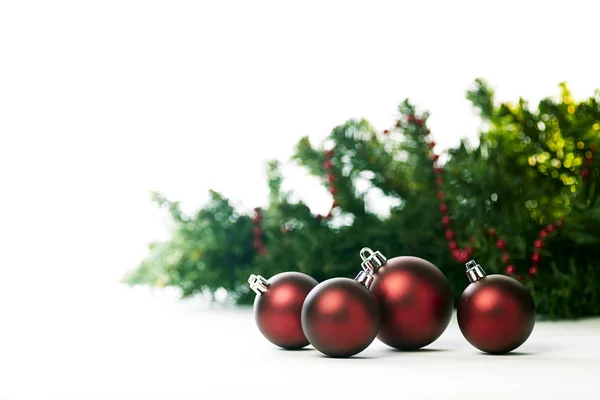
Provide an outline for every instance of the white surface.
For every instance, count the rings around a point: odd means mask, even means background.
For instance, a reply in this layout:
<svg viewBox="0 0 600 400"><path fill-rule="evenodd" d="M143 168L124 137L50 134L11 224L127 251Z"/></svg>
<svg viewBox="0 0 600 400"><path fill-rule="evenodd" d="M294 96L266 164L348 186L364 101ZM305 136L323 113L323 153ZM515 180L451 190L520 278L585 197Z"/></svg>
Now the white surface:
<svg viewBox="0 0 600 400"><path fill-rule="evenodd" d="M312 350L290 352L277 349L264 340L255 327L251 310L206 305L198 300L180 302L160 291L152 295L146 290L131 290L119 287L106 287L102 292L72 293L74 297L40 303L27 314L3 312L0 336L0 399L165 399L319 399L330 393L337 399L516 399L553 398L598 399L597 377L600 372L600 319L555 323L538 323L529 341L511 356L485 356L464 341L454 319L442 337L425 351L410 353L396 352L377 342L358 356L350 359L329 359Z"/></svg>

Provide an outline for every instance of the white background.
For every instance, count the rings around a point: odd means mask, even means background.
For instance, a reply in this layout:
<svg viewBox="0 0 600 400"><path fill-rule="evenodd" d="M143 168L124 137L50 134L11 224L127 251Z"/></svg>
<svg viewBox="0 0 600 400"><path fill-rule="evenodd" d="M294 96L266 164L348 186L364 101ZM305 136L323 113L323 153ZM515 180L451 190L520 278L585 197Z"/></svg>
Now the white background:
<svg viewBox="0 0 600 400"><path fill-rule="evenodd" d="M309 134L317 143L337 125L355 117L366 117L382 130L392 123L397 104L407 97L433 114L430 120L434 139L444 147L456 145L461 137L475 137L479 123L464 95L474 78L484 77L497 89L498 99L516 101L520 95L533 101L558 93L558 82L567 81L577 96L591 96L600 83L596 1L514 1L363 1L282 2L278 1L23 1L0 2L0 258L3 280L44 286L62 284L88 285L118 279L145 255L147 242L165 236L164 225L148 195L148 190L158 190L192 210L202 204L210 187L251 208L266 202L265 159L288 160L299 137ZM291 167L286 187L295 188L316 211L324 212L331 201L323 187Z"/></svg>

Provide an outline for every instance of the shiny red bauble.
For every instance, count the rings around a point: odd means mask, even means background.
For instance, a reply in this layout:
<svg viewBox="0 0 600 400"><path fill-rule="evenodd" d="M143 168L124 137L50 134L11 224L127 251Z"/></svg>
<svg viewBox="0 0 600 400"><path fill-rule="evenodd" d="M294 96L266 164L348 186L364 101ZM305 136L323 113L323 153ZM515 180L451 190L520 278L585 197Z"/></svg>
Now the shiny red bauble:
<svg viewBox="0 0 600 400"><path fill-rule="evenodd" d="M486 275L482 268L471 260L467 265L467 274L471 282L461 296L457 309L457 318L460 329L467 341L481 351L493 354L500 354L507 353L521 346L528 338L532 332L535 324L535 305L532 297L527 288L516 280L503 275Z"/></svg>
<svg viewBox="0 0 600 400"><path fill-rule="evenodd" d="M354 280L346 278L332 278L321 283L310 292L303 305L301 317L303 331L312 346L322 353L331 357L349 357L359 353L366 349L376 337L380 321L380 314L378 305L372 293L363 285Z"/></svg>
<svg viewBox="0 0 600 400"><path fill-rule="evenodd" d="M453 299L451 286L444 274L430 262L420 258L408 256L396 257L388 260L379 252L375 252L365 247L360 254L363 261L362 267L373 279L370 289L377 300L381 310L381 324L377 338L389 346L402 350L415 350L428 345L440 337L447 327L453 312Z"/></svg>
<svg viewBox="0 0 600 400"><path fill-rule="evenodd" d="M298 272L285 272L276 275L268 280L256 275L251 275L248 282L257 295L254 302L254 312L256 324L264 337L277 346L290 350L303 348L309 344L307 339L302 330L301 317L302 306L307 295L318 283L314 278Z"/></svg>

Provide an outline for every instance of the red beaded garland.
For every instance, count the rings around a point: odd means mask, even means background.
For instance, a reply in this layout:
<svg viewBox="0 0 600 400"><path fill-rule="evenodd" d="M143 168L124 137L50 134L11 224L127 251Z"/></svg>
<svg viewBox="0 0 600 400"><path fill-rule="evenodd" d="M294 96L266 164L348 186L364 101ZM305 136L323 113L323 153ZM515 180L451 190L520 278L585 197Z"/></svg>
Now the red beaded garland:
<svg viewBox="0 0 600 400"><path fill-rule="evenodd" d="M259 255L264 255L268 252L264 246L263 237L263 230L261 225L262 217L262 211L260 207L256 207L254 210L255 213L253 218L252 218L254 226L253 227L253 235L254 239L253 242L253 246L257 251Z"/></svg>
<svg viewBox="0 0 600 400"><path fill-rule="evenodd" d="M537 267L535 266L533 266L529 268L529 271L528 271L531 276L535 275L537 272Z"/></svg>
<svg viewBox="0 0 600 400"><path fill-rule="evenodd" d="M441 222L446 229L445 236L448 242L448 248L450 249L455 260L459 262L463 262L467 260L473 252L473 247L467 247L464 249L460 249L456 241L454 232L450 229L451 219L447 214L449 210L447 203L441 202L439 206L439 210L443 215ZM546 226L539 234L539 238L535 240L533 244L535 251L532 255L532 260L534 265L530 267L528 271L530 276L534 276L537 272L537 265L541 260L541 255L538 251L544 247L543 240L547 235L563 225L564 217ZM432 151L436 144L434 141L426 142L428 149L430 158L433 162L433 171L436 176L435 183L439 189L436 194L438 200L443 201L446 197L441 187L444 183L442 176L444 169L434 164L439 160L439 156ZM496 231L493 227L488 229L489 236L496 237L496 245L498 249L503 250L506 248L506 242L502 239L496 236ZM414 123L420 127L425 126L425 119L421 118L417 118L413 115L408 115L406 119L408 123ZM596 148L590 148L591 156L586 154L585 164L588 166L593 163L593 157L596 151ZM510 254L505 250L502 255L502 259L503 263L508 264L511 259ZM506 266L506 273L512 275L516 273L516 267L511 264ZM589 169L585 168L580 172L584 179L588 177L589 173ZM430 130L426 128L423 134L430 135ZM476 238L471 236L470 242L476 242ZM519 274L517 278L523 282L523 276ZM400 122L398 121L395 126L396 128L400 127Z"/></svg>
<svg viewBox="0 0 600 400"><path fill-rule="evenodd" d="M334 155L334 149L329 149L325 154L326 158L323 164L327 172L326 179L329 184L328 190L331 195L335 197L337 195L338 191L335 185L337 178L332 172L333 168L333 164L332 159ZM326 216L319 215L317 218L320 222L323 218L328 219L333 218L333 210L339 206L335 198L330 209ZM384 133L388 133L387 129Z"/></svg>

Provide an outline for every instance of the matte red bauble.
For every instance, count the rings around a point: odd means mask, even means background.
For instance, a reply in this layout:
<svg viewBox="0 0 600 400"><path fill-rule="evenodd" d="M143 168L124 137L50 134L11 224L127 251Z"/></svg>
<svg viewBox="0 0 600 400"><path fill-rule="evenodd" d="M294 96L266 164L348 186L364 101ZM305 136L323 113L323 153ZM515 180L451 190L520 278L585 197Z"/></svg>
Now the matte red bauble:
<svg viewBox="0 0 600 400"><path fill-rule="evenodd" d="M468 277L471 282L460 298L457 310L457 318L460 329L467 341L479 350L493 354L501 354L509 352L521 346L528 338L532 332L535 324L535 305L532 297L527 288L516 280L504 275L486 275L482 268L475 261L471 261L466 264Z"/></svg>
<svg viewBox="0 0 600 400"><path fill-rule="evenodd" d="M285 272L276 275L268 280L259 275L251 275L248 280L251 288L257 295L254 302L254 313L257 326L266 339L278 346L290 350L302 348L310 344L303 332L301 324L301 312L303 303L307 295L318 283L314 278L298 272Z"/></svg>
<svg viewBox="0 0 600 400"><path fill-rule="evenodd" d="M403 350L415 350L428 345L437 339L447 328L453 312L453 299L451 286L444 274L433 264L423 259L409 256L396 257L388 260L378 251L374 252L368 248L363 248L360 253L363 269L362 273L373 278L370 289L377 300L381 310L381 324L377 338L389 346Z"/></svg>
<svg viewBox="0 0 600 400"><path fill-rule="evenodd" d="M378 305L373 295L364 284L348 278L332 278L321 283L310 292L303 305L301 317L302 325L305 335L313 347L322 353L331 357L350 357L363 351L372 343L376 336L380 321L380 314Z"/></svg>

